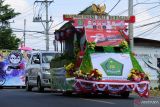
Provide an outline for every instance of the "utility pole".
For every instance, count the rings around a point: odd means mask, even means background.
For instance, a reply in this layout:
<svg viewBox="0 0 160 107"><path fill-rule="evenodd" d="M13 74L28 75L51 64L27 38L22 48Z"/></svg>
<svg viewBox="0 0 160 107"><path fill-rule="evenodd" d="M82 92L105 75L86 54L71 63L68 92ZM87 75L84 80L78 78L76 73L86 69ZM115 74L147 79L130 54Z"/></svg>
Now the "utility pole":
<svg viewBox="0 0 160 107"><path fill-rule="evenodd" d="M46 5L45 3L46 7L46 28L45 32L46 36L46 49L48 52L49 48L49 35L48 31L49 33L49 28L48 15L48 0L45 0L46 2L45 1Z"/></svg>
<svg viewBox="0 0 160 107"><path fill-rule="evenodd" d="M35 3L40 3L45 5L46 12L46 16L44 21L41 16L38 14L38 16L33 18L33 22L41 22L45 30L46 42L46 49L48 52L49 48L49 22L53 22L52 18L50 16L50 21L48 18L48 11L49 3L50 5L53 1L54 0L50 1L46 0L42 1L38 1L36 0ZM43 24L44 22L45 24L46 25Z"/></svg>
<svg viewBox="0 0 160 107"><path fill-rule="evenodd" d="M25 33L26 27L26 19L24 19L24 30L23 34L24 40L24 48L26 45L26 37Z"/></svg>
<svg viewBox="0 0 160 107"><path fill-rule="evenodd" d="M130 46L132 52L134 49L134 44L133 31L133 23L129 23L129 32ZM133 16L133 0L128 0L128 16Z"/></svg>

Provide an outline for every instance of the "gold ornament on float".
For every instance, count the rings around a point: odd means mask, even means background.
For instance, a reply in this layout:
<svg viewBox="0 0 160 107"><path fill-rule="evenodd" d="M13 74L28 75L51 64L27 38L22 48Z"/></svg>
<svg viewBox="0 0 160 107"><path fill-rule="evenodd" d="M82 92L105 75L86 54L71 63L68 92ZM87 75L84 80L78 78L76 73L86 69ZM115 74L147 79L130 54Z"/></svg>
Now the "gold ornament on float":
<svg viewBox="0 0 160 107"><path fill-rule="evenodd" d="M106 14L105 13L106 7L105 3L103 6L94 4L92 4L92 8L93 12L97 14L98 15Z"/></svg>

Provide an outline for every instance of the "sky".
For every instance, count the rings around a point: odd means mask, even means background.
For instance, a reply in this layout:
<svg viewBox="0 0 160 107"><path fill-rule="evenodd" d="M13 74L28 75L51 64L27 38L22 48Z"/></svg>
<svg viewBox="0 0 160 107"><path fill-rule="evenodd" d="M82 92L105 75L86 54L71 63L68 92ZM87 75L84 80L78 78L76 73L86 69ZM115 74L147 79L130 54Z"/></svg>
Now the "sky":
<svg viewBox="0 0 160 107"><path fill-rule="evenodd" d="M160 41L160 33L159 29L160 27L159 23L154 24L144 27L137 28L139 26L153 22L158 21L159 21L160 15L160 0L133 0L134 2L134 14L136 17L136 23L134 23L134 37L138 37L151 39ZM50 22L50 29L49 33L53 35L48 36L50 37L50 50L54 50L53 43L54 36L53 34L55 30L62 26L65 22L63 22L63 14L77 14L86 8L94 3L97 4L105 4L106 6L106 12L109 12L114 6L118 1L119 0L54 0L54 1L49 7L49 17L52 16L53 21L52 25ZM21 14L10 20L11 24L11 28L13 28L13 31L16 31L20 29L23 30L24 28L24 19L26 19L26 30L33 31L44 31L44 27L43 27L42 23L33 22L33 17L38 15L38 14L42 15L42 18L45 18L45 9L44 5L34 3L35 0L5 0L5 3L11 5L11 8L15 9L15 12L20 12ZM45 44L45 35L43 34L32 32L26 32L26 46L31 47L35 49L38 49L45 50L46 45ZM127 16L128 14L128 10L127 12L128 6L128 0L121 0L117 6L111 11L110 15L118 15ZM17 37L23 40L23 32L13 32L15 33ZM141 3L146 3L144 4Z"/></svg>

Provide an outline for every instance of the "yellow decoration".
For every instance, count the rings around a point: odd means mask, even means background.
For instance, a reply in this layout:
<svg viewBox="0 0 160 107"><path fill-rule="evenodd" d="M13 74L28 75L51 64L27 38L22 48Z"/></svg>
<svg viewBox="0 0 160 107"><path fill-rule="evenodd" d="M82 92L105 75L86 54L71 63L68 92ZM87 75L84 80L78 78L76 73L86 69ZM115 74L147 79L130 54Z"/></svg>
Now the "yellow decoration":
<svg viewBox="0 0 160 107"><path fill-rule="evenodd" d="M131 72L128 76L128 78L131 78L132 76Z"/></svg>
<svg viewBox="0 0 160 107"><path fill-rule="evenodd" d="M66 71L66 75L67 77L71 77L75 74L72 73L75 71L74 66L74 65L75 64L71 63L69 64L66 66L67 65L64 66Z"/></svg>
<svg viewBox="0 0 160 107"><path fill-rule="evenodd" d="M79 71L74 72L74 75L79 78L80 77L84 78L85 76L83 75L85 75L81 70L77 70Z"/></svg>
<svg viewBox="0 0 160 107"><path fill-rule="evenodd" d="M147 75L146 74L139 71L135 69L132 69L130 75L129 73L128 78L129 80L138 82L142 80L148 80L149 79Z"/></svg>
<svg viewBox="0 0 160 107"><path fill-rule="evenodd" d="M99 15L105 14L106 6L105 4L102 6L94 4L92 4L92 9L94 12L95 13Z"/></svg>
<svg viewBox="0 0 160 107"><path fill-rule="evenodd" d="M65 66L65 70L68 71L74 68L74 64L72 63L68 64L70 65Z"/></svg>
<svg viewBox="0 0 160 107"><path fill-rule="evenodd" d="M126 42L125 40L121 42L120 46L122 50L123 51L127 50L129 48L128 45L127 40Z"/></svg>
<svg viewBox="0 0 160 107"><path fill-rule="evenodd" d="M96 45L96 43L94 42L88 42L88 48L92 49L93 51Z"/></svg>
<svg viewBox="0 0 160 107"><path fill-rule="evenodd" d="M79 70L75 72L74 73L75 77L89 80L101 80L102 78L102 74L98 69L94 69L89 72L91 73L84 73L83 71Z"/></svg>

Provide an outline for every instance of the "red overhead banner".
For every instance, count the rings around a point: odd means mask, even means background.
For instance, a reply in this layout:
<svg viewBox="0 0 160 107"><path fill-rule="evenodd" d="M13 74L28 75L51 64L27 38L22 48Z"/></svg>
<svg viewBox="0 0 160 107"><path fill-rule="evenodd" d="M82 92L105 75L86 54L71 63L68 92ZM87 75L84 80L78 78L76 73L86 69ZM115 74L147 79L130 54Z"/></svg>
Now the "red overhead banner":
<svg viewBox="0 0 160 107"><path fill-rule="evenodd" d="M118 46L121 42L122 41L125 39L122 37L120 32L116 30L110 30L96 29L91 29L87 28L85 29L86 37L87 41L90 42L96 42L96 45L99 46Z"/></svg>
<svg viewBox="0 0 160 107"><path fill-rule="evenodd" d="M102 20L119 20L124 21L128 23L134 23L136 19L135 20L135 16L116 16L102 15L101 16L95 15L84 15L70 14L64 14L63 17L64 20L68 20L79 19L87 19Z"/></svg>
<svg viewBox="0 0 160 107"><path fill-rule="evenodd" d="M74 26L80 28L84 28L82 27L93 29L94 28L99 29L114 30L122 30L126 29L127 26L125 25L125 21L119 20L101 20L87 19L73 19L74 21L74 25L73 23Z"/></svg>

